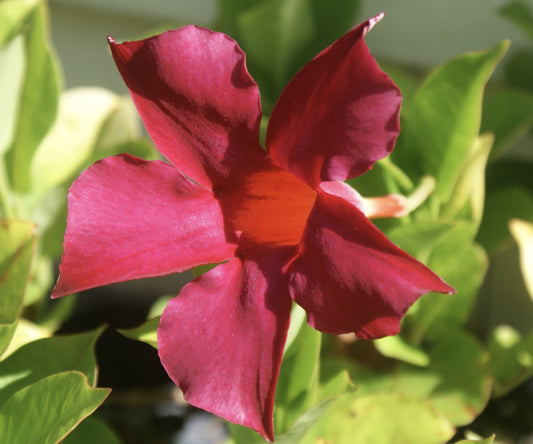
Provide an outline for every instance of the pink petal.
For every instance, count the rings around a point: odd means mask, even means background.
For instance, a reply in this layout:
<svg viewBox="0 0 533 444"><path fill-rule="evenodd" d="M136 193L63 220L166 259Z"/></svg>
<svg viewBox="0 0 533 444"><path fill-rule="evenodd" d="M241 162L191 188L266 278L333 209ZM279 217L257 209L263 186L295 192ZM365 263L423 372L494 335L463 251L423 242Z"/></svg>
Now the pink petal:
<svg viewBox="0 0 533 444"><path fill-rule="evenodd" d="M391 243L363 214L356 206L339 196L320 189L315 206L311 212L301 243L301 253L294 262L290 279L290 289L292 298L306 310L310 325L323 332L334 334L353 332L365 339L381 337L398 333L401 319L409 307L423 294L433 291L451 294L455 291L425 266Z"/></svg>
<svg viewBox="0 0 533 444"><path fill-rule="evenodd" d="M237 258L218 266L183 288L178 297L172 299L162 315L158 331L159 354L166 371L184 393L186 399L193 405L211 412L232 422L253 428L268 440L273 441L273 414L274 396L289 320L291 304L286 276L281 272L281 268L294 254L294 248L261 251L257 258L244 260Z"/></svg>
<svg viewBox="0 0 533 444"><path fill-rule="evenodd" d="M73 184L69 193L68 218L59 280L51 296L56 297L119 281L163 275L184 270L196 265L226 260L234 255L235 245L226 240L221 211L211 192L203 189L186 178L170 165L160 161L148 162L128 155L105 158L96 163L83 173Z"/></svg>
<svg viewBox="0 0 533 444"><path fill-rule="evenodd" d="M160 152L186 175L207 188L236 174L255 158L265 156L259 144L259 129L261 114L259 90L245 67L245 55L235 42L223 34L192 26L187 26L148 39L120 44L109 38L111 49L116 63L128 87L146 128Z"/></svg>
<svg viewBox="0 0 533 444"><path fill-rule="evenodd" d="M344 180L363 174L378 160L388 155L392 150L399 131L399 112L401 100L399 89L379 67L364 42L364 35L382 16L378 16L358 26L319 54L296 75L282 93L270 117L266 141L267 148L275 163L315 187L322 181Z"/></svg>

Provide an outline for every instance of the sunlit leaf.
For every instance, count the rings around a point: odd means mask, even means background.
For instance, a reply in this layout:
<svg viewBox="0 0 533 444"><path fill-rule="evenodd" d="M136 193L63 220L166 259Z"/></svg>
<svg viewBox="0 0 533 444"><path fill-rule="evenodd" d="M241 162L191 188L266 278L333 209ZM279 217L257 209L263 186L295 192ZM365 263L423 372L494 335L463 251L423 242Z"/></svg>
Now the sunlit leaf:
<svg viewBox="0 0 533 444"><path fill-rule="evenodd" d="M102 421L98 419L93 415L88 417L81 422L72 432L68 434L62 442L62 444L121 444L121 442L111 428Z"/></svg>
<svg viewBox="0 0 533 444"><path fill-rule="evenodd" d="M485 85L496 65L507 49L509 43L505 41L488 50L464 55L455 59L436 69L424 82L407 111L402 132L393 156L399 166L416 179L427 173L437 179L437 185L434 195L441 203L448 200L480 129L483 92Z"/></svg>
<svg viewBox="0 0 533 444"><path fill-rule="evenodd" d="M96 382L96 364L93 350L95 341L102 332L102 328L88 333L66 336L59 336L33 341L19 348L0 363L0 406L14 393L24 387L50 375L66 371L78 371L86 375L90 385L94 386Z"/></svg>
<svg viewBox="0 0 533 444"><path fill-rule="evenodd" d="M484 439L469 439L458 441L454 444L466 444L470 443L485 444L490 444L494 443L495 435L493 435L489 437Z"/></svg>
<svg viewBox="0 0 533 444"><path fill-rule="evenodd" d="M363 396L356 395L342 397L331 407L305 437L301 442L305 444L314 444L322 442L340 444L367 443L411 443L438 444L446 442L454 433L453 429L442 416L432 408L428 402L399 393L379 393Z"/></svg>
<svg viewBox="0 0 533 444"><path fill-rule="evenodd" d="M14 330L11 341L9 345L2 356L2 360L15 351L15 350L28 343L36 340L52 336L53 332L49 330L23 318L20 318L16 325L16 330Z"/></svg>
<svg viewBox="0 0 533 444"><path fill-rule="evenodd" d="M501 325L494 329L489 344L492 370L494 377L492 396L497 397L503 396L523 382L533 374L533 332L523 338L520 333L512 327L505 325Z"/></svg>
<svg viewBox="0 0 533 444"><path fill-rule="evenodd" d="M127 128L133 125L132 121L137 123L137 118L134 114L128 119L128 112L121 109L132 105L121 97L103 88L77 88L64 92L61 96L57 118L52 128L38 148L32 161L31 170L33 186L36 192L43 193L49 189L65 181L78 172L86 163L92 155L97 146L110 146L122 143L138 135L137 130ZM114 114L117 121L113 121ZM120 125L118 131L116 125Z"/></svg>
<svg viewBox="0 0 533 444"><path fill-rule="evenodd" d="M158 348L157 339L157 330L159 323L160 316L156 317L148 320L144 323L138 327L131 329L119 329L118 332L127 337L131 339L138 340L146 343L157 349Z"/></svg>
<svg viewBox="0 0 533 444"><path fill-rule="evenodd" d="M29 277L29 272L32 259L35 239L33 232L35 227L32 223L24 221L0 219L0 309L0 324L11 324L15 322L22 304L25 290Z"/></svg>
<svg viewBox="0 0 533 444"><path fill-rule="evenodd" d="M307 323L303 323L297 336L292 343L291 347L285 353L282 363L276 391L274 421L276 434L289 430L300 416L321 399L317 399L318 395L320 372L319 358L321 339L321 333L311 328Z"/></svg>
<svg viewBox="0 0 533 444"><path fill-rule="evenodd" d="M2 406L0 410L0 441L6 443L31 443L50 444L58 442L66 435L81 421L95 410L105 399L109 395L110 389L93 388L88 382L85 375L75 372L66 372L49 376L23 388L12 395Z"/></svg>
<svg viewBox="0 0 533 444"><path fill-rule="evenodd" d="M482 219L485 194L485 169L494 138L492 134L485 134L476 138L471 148L460 172L449 200L443 206L440 216L445 219L465 219L479 225Z"/></svg>
<svg viewBox="0 0 533 444"><path fill-rule="evenodd" d="M18 114L19 99L21 92L22 82L25 68L24 41L22 36L17 36L3 46L0 45L0 86L0 102L2 105L0 108L0 155L4 154L13 140L16 126L16 118ZM0 21L2 16L0 8Z"/></svg>
<svg viewBox="0 0 533 444"><path fill-rule="evenodd" d="M28 191L30 187L30 170L31 160L38 146L50 128L56 117L59 89L59 77L57 65L49 45L45 3L41 0L29 16L23 28L24 32L25 54L26 58L24 78L15 132L16 136L10 149L6 154L6 163L8 172L13 189L18 192Z"/></svg>
<svg viewBox="0 0 533 444"><path fill-rule="evenodd" d="M2 46L8 41L12 39L15 35L19 33L26 22L28 17L36 6L37 4L37 0L4 0L0 2L0 46Z"/></svg>
<svg viewBox="0 0 533 444"><path fill-rule="evenodd" d="M374 345L380 353L387 357L397 359L415 365L423 367L429 365L429 356L421 349L405 341L400 335L386 337L375 341L374 340Z"/></svg>
<svg viewBox="0 0 533 444"><path fill-rule="evenodd" d="M509 222L509 227L519 247L520 255L520 262L522 273L526 287L532 299L533 299L533 223L528 222L516 219L514 219Z"/></svg>

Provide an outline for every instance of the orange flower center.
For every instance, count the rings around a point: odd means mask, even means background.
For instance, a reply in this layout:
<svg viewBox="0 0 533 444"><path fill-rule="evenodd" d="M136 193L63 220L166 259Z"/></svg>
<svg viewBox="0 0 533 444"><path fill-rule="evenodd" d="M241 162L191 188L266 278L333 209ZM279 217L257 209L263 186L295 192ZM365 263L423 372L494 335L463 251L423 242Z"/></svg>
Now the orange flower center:
<svg viewBox="0 0 533 444"><path fill-rule="evenodd" d="M229 190L217 193L228 229L239 237L239 245L244 248L258 244L279 245L298 245L308 217L316 197L316 192L306 184L280 168L271 165L265 169L248 174L243 174L242 180Z"/></svg>

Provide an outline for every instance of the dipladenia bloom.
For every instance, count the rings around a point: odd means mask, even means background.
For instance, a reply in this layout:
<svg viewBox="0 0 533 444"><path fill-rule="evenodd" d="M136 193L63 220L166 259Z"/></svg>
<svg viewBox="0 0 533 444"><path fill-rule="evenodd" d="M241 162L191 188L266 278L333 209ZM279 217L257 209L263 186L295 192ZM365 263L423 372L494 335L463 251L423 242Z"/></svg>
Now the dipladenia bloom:
<svg viewBox="0 0 533 444"><path fill-rule="evenodd" d="M165 309L157 332L160 361L191 404L258 431L265 439L274 440L273 417L274 396L293 300L306 310L309 324L320 331L335 334L353 332L362 339L396 334L405 311L420 295L433 291L450 293L454 290L419 262L390 242L366 217L401 215L402 205L398 197L366 201L342 180L361 175L392 151L399 129L400 92L390 78L380 70L364 42L364 35L382 16L378 16L356 27L310 61L285 88L270 115L264 151L259 142L261 108L258 88L246 69L244 54L235 42L223 34L189 25L148 39L118 44L110 38L111 51L146 127L157 148L169 162L143 160L127 154L103 159L81 174L70 188L67 227L59 279L52 296L57 297L115 282L179 272L201 264L222 263L185 286Z"/></svg>

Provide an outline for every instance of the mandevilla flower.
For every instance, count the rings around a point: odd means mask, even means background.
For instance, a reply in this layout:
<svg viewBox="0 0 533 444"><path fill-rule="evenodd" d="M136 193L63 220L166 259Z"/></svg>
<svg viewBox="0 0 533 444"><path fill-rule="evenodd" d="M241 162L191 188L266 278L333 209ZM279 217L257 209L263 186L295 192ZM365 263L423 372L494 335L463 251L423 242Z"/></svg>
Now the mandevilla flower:
<svg viewBox="0 0 533 444"><path fill-rule="evenodd" d="M223 34L190 25L143 40L118 44L109 37L112 53L147 129L159 151L169 162L143 160L126 154L100 160L83 173L70 188L67 226L60 275L52 297L58 297L109 283L168 274L209 263L222 263L185 286L165 309L158 330L159 355L163 366L191 404L258 431L265 439L274 440L273 417L274 395L288 328L292 300L306 310L309 324L320 331L335 334L354 332L359 338L376 338L396 334L405 311L420 295L433 291L450 293L454 291L429 269L390 242L367 217L395 215L403 208L393 197L367 201L342 181L362 174L391 152L399 130L400 91L388 76L380 70L364 42L364 35L383 15L360 24L314 58L288 84L273 109L266 134L266 151L259 143L261 108L258 88L246 69L244 53L233 40Z"/></svg>

